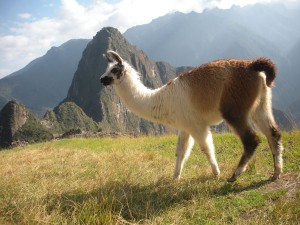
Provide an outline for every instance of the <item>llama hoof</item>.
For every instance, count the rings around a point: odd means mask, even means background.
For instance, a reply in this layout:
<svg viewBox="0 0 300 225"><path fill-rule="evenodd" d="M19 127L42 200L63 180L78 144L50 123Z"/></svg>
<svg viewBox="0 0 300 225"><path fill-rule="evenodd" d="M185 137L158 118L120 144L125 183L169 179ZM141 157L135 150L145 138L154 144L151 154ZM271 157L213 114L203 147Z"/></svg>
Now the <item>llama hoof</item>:
<svg viewBox="0 0 300 225"><path fill-rule="evenodd" d="M228 177L227 182L235 182L236 181L236 177L234 176L233 176L229 178Z"/></svg>
<svg viewBox="0 0 300 225"><path fill-rule="evenodd" d="M216 178L219 178L220 177L220 173L216 173L218 174L214 174L215 179Z"/></svg>
<svg viewBox="0 0 300 225"><path fill-rule="evenodd" d="M219 179L220 177L220 172L219 170L216 174L214 171L213 176L214 174L214 178Z"/></svg>
<svg viewBox="0 0 300 225"><path fill-rule="evenodd" d="M173 179L175 181L180 181L180 178L182 177L178 176L174 176Z"/></svg>
<svg viewBox="0 0 300 225"><path fill-rule="evenodd" d="M280 179L281 174L273 174L275 175L271 176L271 180L275 181L279 179Z"/></svg>
<svg viewBox="0 0 300 225"><path fill-rule="evenodd" d="M217 177L220 175L220 171L219 168L217 168L213 170L213 174Z"/></svg>

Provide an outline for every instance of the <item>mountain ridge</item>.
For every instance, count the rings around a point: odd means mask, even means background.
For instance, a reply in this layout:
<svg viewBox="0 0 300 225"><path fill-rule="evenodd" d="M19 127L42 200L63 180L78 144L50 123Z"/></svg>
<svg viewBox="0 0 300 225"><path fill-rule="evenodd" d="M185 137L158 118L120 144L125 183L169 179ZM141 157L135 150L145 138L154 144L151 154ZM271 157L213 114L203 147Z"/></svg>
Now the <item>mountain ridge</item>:
<svg viewBox="0 0 300 225"><path fill-rule="evenodd" d="M9 101L14 99L20 101L31 111L37 115L41 116L45 113L47 109L55 107L66 95L67 90L71 82L74 73L77 67L77 64L81 56L83 49L90 40L85 39L74 39L67 42L58 47L53 47L47 51L45 55L38 58L29 63L29 64L20 70L13 73L5 77L0 80L0 109Z"/></svg>
<svg viewBox="0 0 300 225"><path fill-rule="evenodd" d="M124 32L124 36L133 44L137 46L144 51L155 61L161 60L166 61L174 66L197 66L215 59L228 58L238 58L243 56L233 54L226 56L218 53L214 48L216 44L222 49L219 45L224 45L232 39L227 38L231 36L233 41L239 40L241 42L252 39L259 44L258 46L252 45L250 46L261 49L254 57L253 53L250 58L259 57L263 54L268 57L269 55L276 56L277 49L285 49L290 50L293 45L292 41L285 42L272 40L267 32L262 32L268 27L273 30L278 27L279 19L272 27L264 14L258 16L259 25L256 20L252 21L255 14L257 14L257 10L270 12L273 21L277 15L278 7L257 4L252 6L239 7L235 6L228 10L224 10L216 8L199 13L195 12L187 13L183 13L177 12L160 17L147 24L133 27ZM176 52L184 53L185 49L189 49L188 53L203 54L205 58L190 57L194 54L187 54L183 57L177 56L172 51L172 46L176 46ZM297 22L293 37L300 37L300 26ZM282 9L286 15L291 11ZM214 56L207 59L207 54ZM224 41L224 31L227 37ZM292 18L287 22L294 22ZM233 36L237 37L242 36L238 40ZM204 48L206 52L199 51ZM276 32L282 33L282 29ZM167 49L165 44L170 45ZM246 59L251 59L248 57L242 57ZM286 33L284 37L289 37ZM290 45L289 49L285 46ZM170 40L176 44L170 43ZM277 46L276 43L282 43ZM271 46L266 48L263 46ZM285 48L282 48L283 44Z"/></svg>

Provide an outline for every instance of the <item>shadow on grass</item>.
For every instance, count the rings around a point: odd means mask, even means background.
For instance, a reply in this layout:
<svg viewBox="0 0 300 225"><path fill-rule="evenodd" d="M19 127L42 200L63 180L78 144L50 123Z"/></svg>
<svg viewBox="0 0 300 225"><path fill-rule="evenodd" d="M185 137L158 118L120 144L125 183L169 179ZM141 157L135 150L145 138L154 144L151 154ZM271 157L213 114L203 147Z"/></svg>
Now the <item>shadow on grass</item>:
<svg viewBox="0 0 300 225"><path fill-rule="evenodd" d="M271 182L271 180L264 180L245 187L228 183L222 185L223 181L217 181L210 177L204 177L193 179L176 182L170 179L162 178L158 181L147 185L137 184L132 184L125 181L117 181L108 183L87 193L83 193L82 191L66 193L59 196L48 196L45 201L47 213L51 214L54 210L67 217L73 216L78 217L84 217L78 220L86 222L91 222L87 217L102 216L102 223L108 222L111 223L118 218L131 222L136 222L150 220L164 212L170 208L180 205L188 204L191 200L203 197L212 198L215 196L226 195L232 193L239 193L247 190L256 189ZM214 184L212 188L210 184L211 180Z"/></svg>
<svg viewBox="0 0 300 225"><path fill-rule="evenodd" d="M274 179L270 178L269 179L258 181L260 182L254 182L249 185L245 186L236 184L237 183L225 182L223 186L219 188L212 192L213 195L218 196L224 196L232 193L236 193L237 194L245 191L254 190L264 186L274 181Z"/></svg>

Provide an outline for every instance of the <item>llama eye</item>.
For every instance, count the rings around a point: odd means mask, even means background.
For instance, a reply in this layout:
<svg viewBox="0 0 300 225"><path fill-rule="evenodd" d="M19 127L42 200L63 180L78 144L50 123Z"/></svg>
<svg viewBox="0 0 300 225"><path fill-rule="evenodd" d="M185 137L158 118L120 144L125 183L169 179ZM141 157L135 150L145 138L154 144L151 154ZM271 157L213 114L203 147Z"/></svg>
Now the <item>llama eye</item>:
<svg viewBox="0 0 300 225"><path fill-rule="evenodd" d="M113 68L111 71L111 73L115 74L119 72L120 71L119 68Z"/></svg>

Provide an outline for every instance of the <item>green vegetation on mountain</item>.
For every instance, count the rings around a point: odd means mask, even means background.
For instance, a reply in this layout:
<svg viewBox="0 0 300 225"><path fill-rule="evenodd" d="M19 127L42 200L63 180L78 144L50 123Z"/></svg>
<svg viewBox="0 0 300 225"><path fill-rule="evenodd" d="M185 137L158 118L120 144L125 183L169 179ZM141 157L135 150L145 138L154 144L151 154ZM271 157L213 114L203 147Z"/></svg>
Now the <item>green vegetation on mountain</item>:
<svg viewBox="0 0 300 225"><path fill-rule="evenodd" d="M40 142L52 140L53 139L53 135L47 128L43 126L39 120L32 114L30 113L27 120L23 126L19 129L18 129L13 137L13 141L24 141L30 143Z"/></svg>
<svg viewBox="0 0 300 225"><path fill-rule="evenodd" d="M45 116L44 119L44 124L48 127L54 132L62 133L68 131L72 129L80 129L84 131L98 131L99 127L97 123L87 116L80 107L78 107L75 103L71 102L63 102L65 103L61 104L52 111L48 111Z"/></svg>

